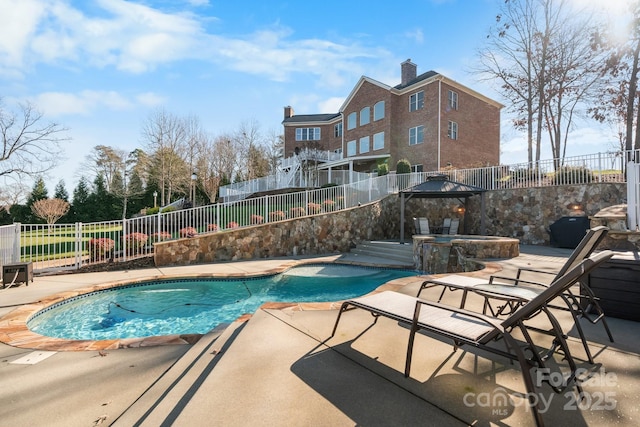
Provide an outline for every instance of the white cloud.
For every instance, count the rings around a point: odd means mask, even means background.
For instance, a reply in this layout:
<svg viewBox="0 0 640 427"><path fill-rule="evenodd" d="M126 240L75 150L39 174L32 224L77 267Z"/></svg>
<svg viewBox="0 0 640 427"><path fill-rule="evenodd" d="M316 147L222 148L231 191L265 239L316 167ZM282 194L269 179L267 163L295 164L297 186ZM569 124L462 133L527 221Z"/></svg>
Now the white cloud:
<svg viewBox="0 0 640 427"><path fill-rule="evenodd" d="M319 113L337 113L344 102L346 98L342 97L333 97L318 103Z"/></svg>
<svg viewBox="0 0 640 427"><path fill-rule="evenodd" d="M147 92L135 96L138 103L144 106L150 107L154 107L163 105L166 101L166 97L156 94L152 92Z"/></svg>
<svg viewBox="0 0 640 427"><path fill-rule="evenodd" d="M413 41L418 44L422 44L424 41L424 35L422 30L420 29L414 29L416 30L406 32L405 34L407 38L411 39Z"/></svg>
<svg viewBox="0 0 640 427"><path fill-rule="evenodd" d="M110 110L127 110L132 108L134 104L118 93L113 91L96 91L86 90L76 94L72 93L54 92L49 92L41 93L32 100L35 105L48 117L57 117L76 114L83 115L90 115L94 110L105 107Z"/></svg>

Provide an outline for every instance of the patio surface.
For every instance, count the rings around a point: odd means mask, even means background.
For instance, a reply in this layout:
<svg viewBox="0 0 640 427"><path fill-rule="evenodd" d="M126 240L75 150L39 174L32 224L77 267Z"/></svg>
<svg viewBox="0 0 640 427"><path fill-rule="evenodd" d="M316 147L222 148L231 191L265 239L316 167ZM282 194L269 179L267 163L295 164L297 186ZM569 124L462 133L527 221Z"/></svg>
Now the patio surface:
<svg viewBox="0 0 640 427"><path fill-rule="evenodd" d="M155 345L153 340L135 343L136 347L115 349L99 347L83 351L51 351L45 348L21 348L0 343L0 426L44 425L51 426L211 426L396 426L533 425L533 418L517 393L526 392L518 367L495 356L452 348L449 344L425 335L417 336L410 379L403 376L408 330L396 322L381 317L373 327L370 314L358 309L345 312L335 337L328 341L337 313L335 304L297 305L264 305L246 322L234 322L229 328L212 331L193 345ZM602 326L582 322L597 364L589 365L568 313L558 314L568 334L572 353L589 379L583 385L586 397L581 403L569 389L557 395L546 385L538 389L545 410L543 416L547 425L598 426L637 426L640 421L640 330L638 322L607 318L616 342L610 344ZM34 283L0 291L0 318L24 304L37 302L53 294L101 284L161 275L255 274L301 261L339 261L389 265L385 260L346 254L311 258L298 257L169 268L35 277ZM488 270L472 274L483 276L502 268L506 274L520 266L554 270L562 264L571 251L545 247L521 246L521 256L508 260L491 260ZM401 279L391 287L414 296L423 279ZM444 302L458 304L460 294L450 291ZM432 289L421 296L435 300L440 291ZM548 336L536 335L535 342L548 343ZM470 298L468 304L479 306L481 300ZM566 363L556 354L557 363L561 369ZM508 405L502 405L504 395L510 399ZM9 341L0 333L0 341Z"/></svg>

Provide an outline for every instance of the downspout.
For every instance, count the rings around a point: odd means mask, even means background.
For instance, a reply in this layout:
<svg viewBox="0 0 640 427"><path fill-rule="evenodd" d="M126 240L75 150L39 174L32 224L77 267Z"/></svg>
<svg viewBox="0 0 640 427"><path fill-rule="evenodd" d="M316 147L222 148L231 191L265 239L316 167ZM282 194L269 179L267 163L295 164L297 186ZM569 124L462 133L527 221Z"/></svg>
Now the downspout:
<svg viewBox="0 0 640 427"><path fill-rule="evenodd" d="M438 113L437 136L437 168L436 170L440 171L441 159L441 84L442 80L438 79Z"/></svg>

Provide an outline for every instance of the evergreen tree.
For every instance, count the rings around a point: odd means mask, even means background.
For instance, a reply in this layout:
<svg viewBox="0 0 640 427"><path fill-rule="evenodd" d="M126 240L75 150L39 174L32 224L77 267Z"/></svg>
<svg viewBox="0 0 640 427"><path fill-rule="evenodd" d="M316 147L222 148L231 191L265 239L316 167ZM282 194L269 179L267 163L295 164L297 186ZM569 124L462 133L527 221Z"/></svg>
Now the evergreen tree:
<svg viewBox="0 0 640 427"><path fill-rule="evenodd" d="M91 206L92 217L91 222L104 221L118 219L121 217L121 210L117 205L117 199L111 194L107 190L104 178L102 175L98 175L94 181L93 190L89 196L87 202L89 206Z"/></svg>
<svg viewBox="0 0 640 427"><path fill-rule="evenodd" d="M54 198L57 198L68 202L69 200L69 196L67 190L66 191L64 180L60 180L56 186L54 192Z"/></svg>
<svg viewBox="0 0 640 427"><path fill-rule="evenodd" d="M73 222L92 222L92 208L89 203L90 190L89 185L85 177L81 177L73 193L73 200L70 217Z"/></svg>
<svg viewBox="0 0 640 427"><path fill-rule="evenodd" d="M42 220L31 213L31 207L36 201L48 198L48 191L45 184L43 177L38 177L34 184L32 190L27 199L26 206L29 212L22 221L26 220L31 223L42 223Z"/></svg>

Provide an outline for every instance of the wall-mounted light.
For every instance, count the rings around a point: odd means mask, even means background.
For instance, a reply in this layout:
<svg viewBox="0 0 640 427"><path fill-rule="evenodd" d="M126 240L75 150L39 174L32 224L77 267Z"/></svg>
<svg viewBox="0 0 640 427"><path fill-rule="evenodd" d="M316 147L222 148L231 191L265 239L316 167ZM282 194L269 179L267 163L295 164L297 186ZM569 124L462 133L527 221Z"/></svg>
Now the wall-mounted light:
<svg viewBox="0 0 640 427"><path fill-rule="evenodd" d="M574 211L579 211L583 210L583 207L581 203L573 202L574 203L570 203L567 205L567 209Z"/></svg>
<svg viewBox="0 0 640 427"><path fill-rule="evenodd" d="M452 209L453 212L460 214L464 214L466 209L465 209L464 205L455 205Z"/></svg>

